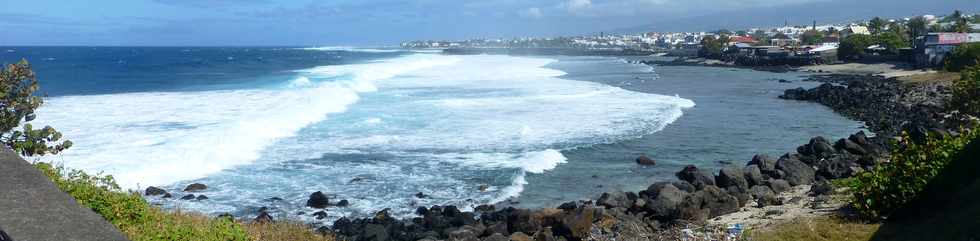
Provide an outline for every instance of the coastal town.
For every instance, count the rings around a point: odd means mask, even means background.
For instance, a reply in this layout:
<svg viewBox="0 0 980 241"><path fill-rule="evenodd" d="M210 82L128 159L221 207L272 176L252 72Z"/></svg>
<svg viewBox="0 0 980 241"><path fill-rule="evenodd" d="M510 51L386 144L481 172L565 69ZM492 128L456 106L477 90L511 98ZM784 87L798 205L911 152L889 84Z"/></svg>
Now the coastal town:
<svg viewBox="0 0 980 241"><path fill-rule="evenodd" d="M941 67L944 57L959 45L965 43L980 42L980 14L970 14L957 11L946 15L926 15L887 19L876 17L866 20L833 24L819 24L815 21L805 25L793 25L785 23L777 27L761 27L738 30L721 29L716 31L684 32L654 32L623 34L598 33L594 35L565 37L497 39L476 39L456 41L422 40L401 43L401 47L415 49L444 49L448 52L465 53L498 53L505 49L510 54L517 50L537 49L532 54L567 53L560 51L546 51L558 49L573 49L577 54L591 52L596 54L613 55L622 54L645 55L655 54L682 57L697 57L722 60L734 65L754 66L832 64L847 60L903 61L913 63L917 67Z"/></svg>

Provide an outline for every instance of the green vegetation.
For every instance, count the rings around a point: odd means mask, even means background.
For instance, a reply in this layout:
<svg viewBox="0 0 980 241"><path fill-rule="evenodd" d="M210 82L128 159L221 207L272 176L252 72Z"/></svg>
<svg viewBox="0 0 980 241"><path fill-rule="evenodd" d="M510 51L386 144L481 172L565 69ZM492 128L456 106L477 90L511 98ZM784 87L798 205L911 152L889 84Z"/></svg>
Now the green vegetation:
<svg viewBox="0 0 980 241"><path fill-rule="evenodd" d="M954 82L953 87L953 95L949 104L952 109L956 109L963 113L974 115L980 115L980 65L977 65L962 71L960 79Z"/></svg>
<svg viewBox="0 0 980 241"><path fill-rule="evenodd" d="M871 36L859 34L855 34L849 36L841 41L838 51L839 58L844 60L851 59L859 59L865 55L865 50L868 46L872 45L874 41L873 41Z"/></svg>
<svg viewBox="0 0 980 241"><path fill-rule="evenodd" d="M976 138L980 132L964 130L959 136L930 136L921 143L915 143L906 133L896 145L897 150L892 153L890 162L880 164L877 168L859 175L856 182L852 183L852 188L854 192L852 203L858 212L867 217L873 218L890 216L894 212L913 200L950 162L954 160L969 142Z"/></svg>
<svg viewBox="0 0 980 241"><path fill-rule="evenodd" d="M967 43L969 44L964 44L958 47L948 56L944 64L944 68L946 71L957 72L961 71L970 66L974 66L980 64L980 43Z"/></svg>
<svg viewBox="0 0 980 241"><path fill-rule="evenodd" d="M909 43L905 40L904 40L900 34L893 32L884 32L877 37L877 44L878 44L886 48L886 51L890 54L899 54L899 49L903 48L908 47Z"/></svg>
<svg viewBox="0 0 980 241"><path fill-rule="evenodd" d="M138 193L125 192L120 189L111 176L90 175L80 171L56 167L46 163L38 163L34 165L51 179L58 187L75 198L78 203L91 209L102 216L133 240L249 240L247 233L240 225L229 219L211 219L178 212L174 213L168 213L155 207L151 207Z"/></svg>
<svg viewBox="0 0 980 241"><path fill-rule="evenodd" d="M270 223L255 223L241 224L230 218L213 218L199 214L176 211L166 211L151 205L141 197L139 193L122 191L111 176L90 175L78 170L71 170L46 163L36 163L35 166L51 179L59 188L74 197L78 203L93 210L115 226L131 240L219 240L223 241L234 240L317 240L332 241L334 237L315 234L310 226L287 221L281 221Z"/></svg>
<svg viewBox="0 0 980 241"><path fill-rule="evenodd" d="M698 54L699 57L709 58L716 59L721 58L723 51L729 40L728 36L722 34L719 38L715 38L711 36L704 37L701 42L702 47L699 49Z"/></svg>
<svg viewBox="0 0 980 241"><path fill-rule="evenodd" d="M39 129L34 129L30 122L36 118L35 110L43 104L42 97L34 95L39 87L34 73L26 59L16 64L6 65L0 72L0 142L15 151L25 156L56 154L70 147L72 143L67 140L61 141L62 134L49 126Z"/></svg>
<svg viewBox="0 0 980 241"><path fill-rule="evenodd" d="M852 220L848 220L836 217L816 217L812 218L802 218L756 230L748 230L745 234L745 240L756 241L797 241L801 240L816 241L821 241L870 240L877 230L880 224L868 223Z"/></svg>

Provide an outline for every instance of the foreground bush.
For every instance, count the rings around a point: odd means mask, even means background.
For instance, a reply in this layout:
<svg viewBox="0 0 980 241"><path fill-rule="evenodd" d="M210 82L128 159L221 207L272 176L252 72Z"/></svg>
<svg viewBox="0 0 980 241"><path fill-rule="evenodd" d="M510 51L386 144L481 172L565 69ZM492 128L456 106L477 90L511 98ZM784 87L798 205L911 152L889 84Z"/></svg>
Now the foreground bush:
<svg viewBox="0 0 980 241"><path fill-rule="evenodd" d="M948 56L946 58L944 62L944 68L946 71L959 72L969 67L973 66L980 65L980 43L966 43L958 47Z"/></svg>
<svg viewBox="0 0 980 241"><path fill-rule="evenodd" d="M90 208L118 228L131 240L193 240L197 241L218 240L226 241L235 240L260 240L264 241L295 240L332 241L335 237L316 234L309 225L286 221L279 221L271 223L255 223L241 224L230 218L212 218L204 215L177 211L171 212L152 206L142 198L140 194L122 191L111 176L90 175L78 170L71 170L46 163L36 163L35 166L47 176L62 190L74 197L79 204Z"/></svg>
<svg viewBox="0 0 980 241"><path fill-rule="evenodd" d="M247 233L241 226L230 219L223 218L215 219L199 215L176 212L171 213L149 205L138 193L132 193L121 191L111 176L100 176L90 175L80 171L56 167L46 163L38 163L34 165L51 179L58 187L75 198L79 204L90 208L114 225L128 237L132 240L249 240Z"/></svg>
<svg viewBox="0 0 980 241"><path fill-rule="evenodd" d="M951 109L956 109L963 113L974 115L980 115L980 65L976 65L968 68L961 72L961 78L953 83L953 95L950 104Z"/></svg>
<svg viewBox="0 0 980 241"><path fill-rule="evenodd" d="M922 143L916 143L912 141L908 134L904 134L897 145L890 162L881 164L871 171L863 173L851 184L854 192L852 203L859 213L871 218L884 217L888 216L917 197L927 185L931 181L945 168L962 153L964 147L978 136L979 131L964 131L959 136L937 136L931 135Z"/></svg>

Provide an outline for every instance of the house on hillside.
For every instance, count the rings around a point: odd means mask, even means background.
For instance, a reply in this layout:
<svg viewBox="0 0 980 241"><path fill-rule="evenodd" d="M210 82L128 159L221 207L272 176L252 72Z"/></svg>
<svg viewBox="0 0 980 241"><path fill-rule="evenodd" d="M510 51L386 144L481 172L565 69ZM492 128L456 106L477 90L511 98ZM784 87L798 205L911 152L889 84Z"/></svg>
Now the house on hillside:
<svg viewBox="0 0 980 241"><path fill-rule="evenodd" d="M840 34L841 38L846 38L846 37L851 35L858 34L870 35L870 33L867 27L858 25L851 25L846 28L840 31Z"/></svg>
<svg viewBox="0 0 980 241"><path fill-rule="evenodd" d="M929 33L923 36L916 38L915 51L915 63L921 67L935 67L942 66L945 57L959 46L965 43L980 43L980 33L957 33L941 32L939 33Z"/></svg>
<svg viewBox="0 0 980 241"><path fill-rule="evenodd" d="M740 43L752 45L757 43L759 42L752 37L750 36L733 36L729 38L729 45L732 45Z"/></svg>

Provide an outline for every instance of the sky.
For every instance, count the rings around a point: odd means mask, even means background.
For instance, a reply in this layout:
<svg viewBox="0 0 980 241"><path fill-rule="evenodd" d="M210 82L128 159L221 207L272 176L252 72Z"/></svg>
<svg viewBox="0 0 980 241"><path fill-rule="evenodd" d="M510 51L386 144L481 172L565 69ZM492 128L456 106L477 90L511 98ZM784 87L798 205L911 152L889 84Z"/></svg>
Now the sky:
<svg viewBox="0 0 980 241"><path fill-rule="evenodd" d="M0 0L0 45L203 46L371 46L397 45L401 41L424 39L457 40L475 38L498 38L588 35L602 32L703 31L752 27L781 26L785 23L807 25L813 21L828 23L871 18L867 16L899 17L926 14L945 14L955 9L971 13L980 12L980 0L328 0Z"/></svg>

